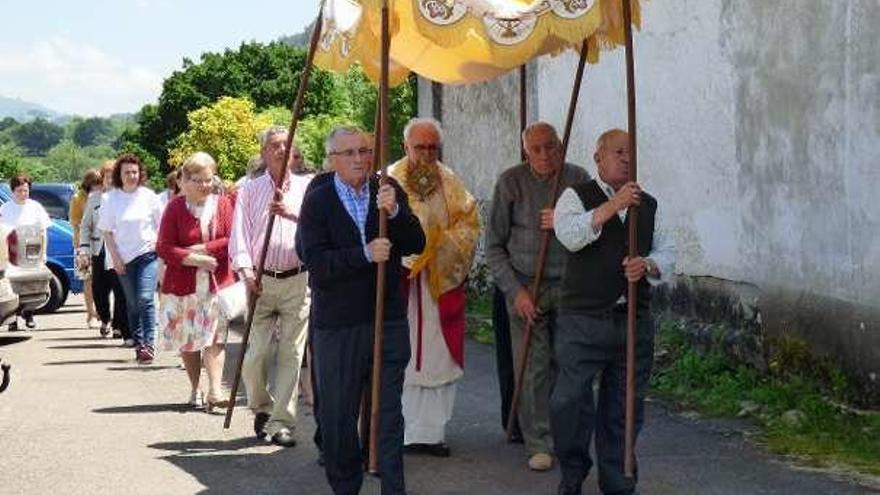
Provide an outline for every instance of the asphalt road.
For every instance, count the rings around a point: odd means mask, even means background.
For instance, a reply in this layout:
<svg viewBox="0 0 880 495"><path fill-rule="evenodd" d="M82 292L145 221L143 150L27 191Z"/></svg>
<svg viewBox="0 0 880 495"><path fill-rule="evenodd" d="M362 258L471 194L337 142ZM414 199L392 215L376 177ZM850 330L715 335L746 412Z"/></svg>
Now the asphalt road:
<svg viewBox="0 0 880 495"><path fill-rule="evenodd" d="M136 366L132 352L84 327L81 306L69 305L55 315L38 317L39 330L30 333L30 340L0 349L0 358L13 364L13 383L0 399L0 494L238 494L243 493L330 494L310 440L313 429L312 417L304 413L297 435L301 443L293 449L282 449L252 438L250 413L238 408L230 430L222 430L222 416L187 410L188 384L178 359L170 354L161 355L152 366ZM838 495L880 493L877 482L853 480L843 476L794 468L787 460L767 454L748 440L748 425L738 422L695 419L677 414L652 401L639 448L642 494L833 494ZM506 444L498 419L498 400L492 348L469 342L467 350L467 369L447 438L454 454L448 459L406 457L407 484L412 495L486 494L491 495L554 494L559 472L529 473L523 448ZM593 474L585 484L584 494L599 494ZM377 481L369 478L362 493L379 494ZM239 345L230 344L230 357L238 357ZM234 360L227 360L227 375Z"/></svg>

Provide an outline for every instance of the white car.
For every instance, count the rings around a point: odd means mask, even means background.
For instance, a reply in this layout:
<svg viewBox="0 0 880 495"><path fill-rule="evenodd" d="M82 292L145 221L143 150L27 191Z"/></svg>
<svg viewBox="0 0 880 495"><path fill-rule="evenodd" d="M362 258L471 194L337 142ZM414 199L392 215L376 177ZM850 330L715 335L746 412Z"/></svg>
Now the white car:
<svg viewBox="0 0 880 495"><path fill-rule="evenodd" d="M37 226L21 226L11 231L7 228L0 227L0 248L0 270L4 275L0 281L0 324L12 315L23 313L32 313L46 303L50 295L49 282L53 273L45 266L46 246L46 236ZM10 315L6 313L12 304L7 298L10 292L17 297L15 309ZM17 323L14 318L10 325L10 330L17 330Z"/></svg>

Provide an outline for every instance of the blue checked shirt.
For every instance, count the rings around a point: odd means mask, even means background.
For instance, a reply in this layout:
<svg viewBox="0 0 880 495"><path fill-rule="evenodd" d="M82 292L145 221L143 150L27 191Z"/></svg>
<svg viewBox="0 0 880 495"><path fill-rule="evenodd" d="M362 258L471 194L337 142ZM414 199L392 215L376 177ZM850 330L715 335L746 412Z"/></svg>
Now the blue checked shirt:
<svg viewBox="0 0 880 495"><path fill-rule="evenodd" d="M367 180L359 191L344 182L335 173L334 178L334 183L337 194L346 210L354 221L360 233L365 256L371 262L373 261L367 248L366 235L365 230L370 198L369 191L369 183Z"/></svg>

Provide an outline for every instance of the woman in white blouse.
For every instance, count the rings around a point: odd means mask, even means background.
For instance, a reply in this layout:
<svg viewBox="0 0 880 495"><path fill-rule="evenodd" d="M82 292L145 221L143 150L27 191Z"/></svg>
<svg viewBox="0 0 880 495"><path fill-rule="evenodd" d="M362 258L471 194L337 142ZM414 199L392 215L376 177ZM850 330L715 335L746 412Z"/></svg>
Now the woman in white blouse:
<svg viewBox="0 0 880 495"><path fill-rule="evenodd" d="M136 155L126 154L116 160L112 174L114 187L102 205L98 229L103 231L105 247L111 258L113 268L119 277L125 296L129 322L129 329L135 342L136 361L140 364L149 364L153 362L155 345L156 310L154 302L158 269L156 249L157 234L162 212L162 206L157 195L151 190L143 186L146 179L146 168Z"/></svg>

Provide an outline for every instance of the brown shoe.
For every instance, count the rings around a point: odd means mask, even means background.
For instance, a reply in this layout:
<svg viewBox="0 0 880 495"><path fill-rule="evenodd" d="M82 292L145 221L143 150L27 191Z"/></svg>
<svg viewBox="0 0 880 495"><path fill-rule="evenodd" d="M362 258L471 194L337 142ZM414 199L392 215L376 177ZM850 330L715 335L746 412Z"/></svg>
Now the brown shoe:
<svg viewBox="0 0 880 495"><path fill-rule="evenodd" d="M538 453L531 456L528 462L528 466L530 470L537 471L547 471L552 469L554 463L553 458L550 454L544 453Z"/></svg>

